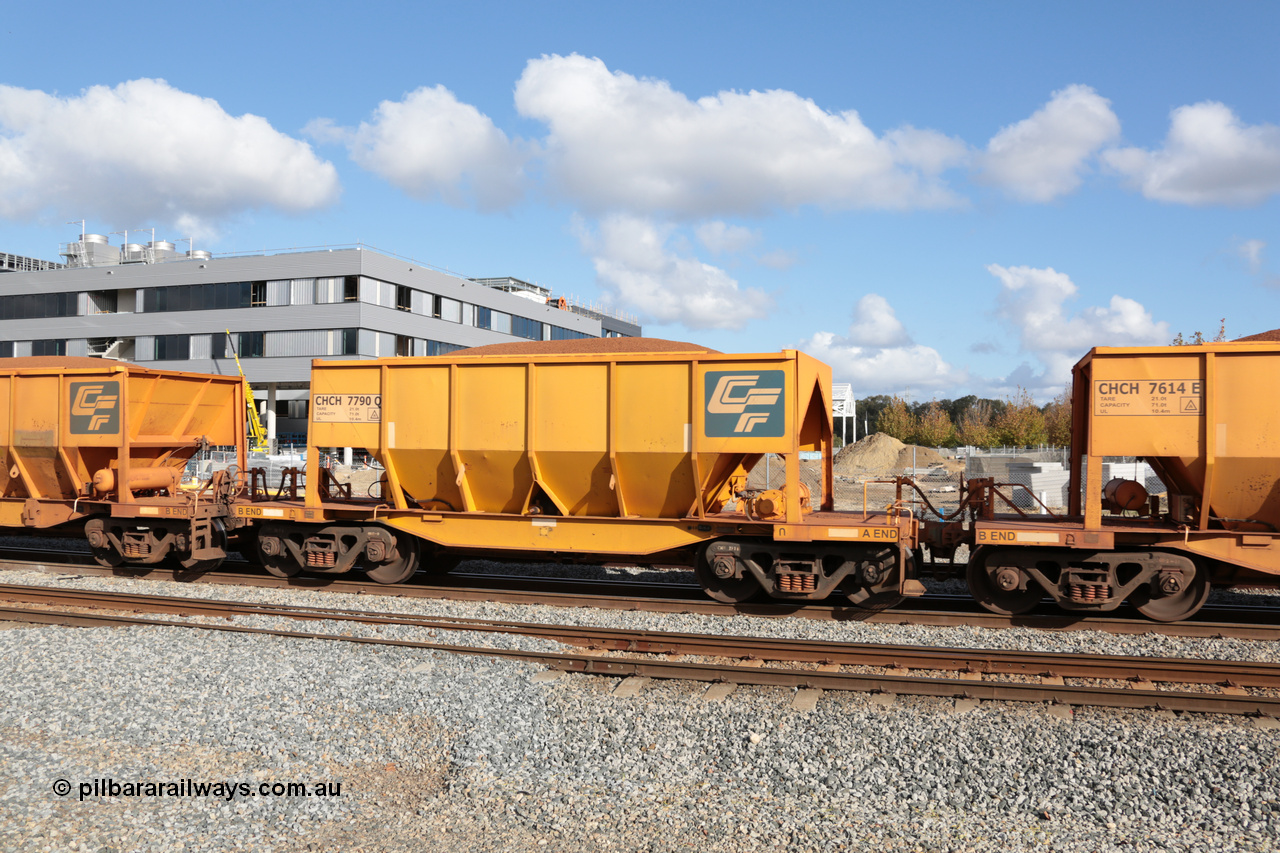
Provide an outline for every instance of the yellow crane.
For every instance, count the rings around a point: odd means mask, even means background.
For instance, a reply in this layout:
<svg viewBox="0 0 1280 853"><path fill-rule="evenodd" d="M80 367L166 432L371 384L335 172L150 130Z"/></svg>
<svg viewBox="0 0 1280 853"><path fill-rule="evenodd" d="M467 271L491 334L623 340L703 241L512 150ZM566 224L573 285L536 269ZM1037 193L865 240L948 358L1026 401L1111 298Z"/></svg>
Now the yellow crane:
<svg viewBox="0 0 1280 853"><path fill-rule="evenodd" d="M234 339L227 328L226 332L236 364L244 385L246 403L248 408L250 429L253 440L251 449L255 451L269 452L269 446L264 428L258 412L256 402L249 383L245 375L239 359Z"/></svg>

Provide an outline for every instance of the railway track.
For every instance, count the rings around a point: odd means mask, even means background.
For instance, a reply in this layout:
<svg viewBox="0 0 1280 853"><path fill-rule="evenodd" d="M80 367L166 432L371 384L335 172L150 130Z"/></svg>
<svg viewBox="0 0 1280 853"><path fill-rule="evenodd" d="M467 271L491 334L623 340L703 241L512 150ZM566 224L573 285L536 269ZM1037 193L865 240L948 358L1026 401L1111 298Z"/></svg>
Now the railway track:
<svg viewBox="0 0 1280 853"><path fill-rule="evenodd" d="M123 626L167 627L394 646L537 662L559 670L601 675L788 687L800 690L835 690L987 700L1036 702L1280 717L1280 665L1266 663L864 644L667 632L377 613L335 608L319 608L0 584L0 599L30 607L0 607L0 620L80 627ZM458 644L226 624L229 619L264 616L297 621L320 620L536 637L593 650L573 653L504 649ZM1155 689L1155 683L1216 686L1220 692ZM171 614L188 618L175 620L124 615L121 611ZM1066 684L1065 679L1122 682L1118 685ZM216 617L220 622L189 622L190 617ZM675 660L670 656L697 656L699 661ZM800 664L786 667L764 666L764 662ZM947 678L917 673L949 672ZM845 667L882 670L846 672ZM1272 692L1251 694L1246 687Z"/></svg>
<svg viewBox="0 0 1280 853"><path fill-rule="evenodd" d="M766 617L797 617L828 621L862 621L870 623L996 628L1023 627L1052 631L1095 630L1118 634L1158 633L1176 637L1280 640L1280 613L1270 607L1207 605L1194 619L1175 623L1154 623L1126 607L1113 616L1076 615L1048 609L1008 618L982 609L967 596L934 593L887 610L867 610L845 605L760 603L727 604L708 599L694 583L588 580L458 572L433 576L421 573L409 582L390 586L341 576L307 575L284 579L256 570L245 562L242 569L195 575L170 566L103 568L86 555L7 547L0 550L0 570L32 570L88 576L127 577L184 582L290 589L314 589L349 594L640 611L710 615L748 615Z"/></svg>

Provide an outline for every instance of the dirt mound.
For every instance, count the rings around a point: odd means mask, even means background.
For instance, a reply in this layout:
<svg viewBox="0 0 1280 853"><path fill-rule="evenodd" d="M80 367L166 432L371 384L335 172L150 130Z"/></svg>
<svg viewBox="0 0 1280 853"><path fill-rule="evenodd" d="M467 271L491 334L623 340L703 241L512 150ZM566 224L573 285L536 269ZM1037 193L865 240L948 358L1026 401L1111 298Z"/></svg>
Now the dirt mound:
<svg viewBox="0 0 1280 853"><path fill-rule="evenodd" d="M931 448L911 445L905 445L899 453L893 466L896 470L914 467L919 468L926 468L945 464L945 458L935 450Z"/></svg>
<svg viewBox="0 0 1280 853"><path fill-rule="evenodd" d="M836 454L833 461L834 474L845 476L855 476L861 474L883 474L898 465L898 458L907 446L897 439L882 433L874 433L861 439L853 445L847 445ZM909 464L910 454L907 450Z"/></svg>
<svg viewBox="0 0 1280 853"><path fill-rule="evenodd" d="M841 449L835 456L833 462L834 473L841 476L886 475L914 467L921 469L944 465L949 471L963 470L963 464L946 458L932 448L905 444L899 440L881 433L875 433Z"/></svg>

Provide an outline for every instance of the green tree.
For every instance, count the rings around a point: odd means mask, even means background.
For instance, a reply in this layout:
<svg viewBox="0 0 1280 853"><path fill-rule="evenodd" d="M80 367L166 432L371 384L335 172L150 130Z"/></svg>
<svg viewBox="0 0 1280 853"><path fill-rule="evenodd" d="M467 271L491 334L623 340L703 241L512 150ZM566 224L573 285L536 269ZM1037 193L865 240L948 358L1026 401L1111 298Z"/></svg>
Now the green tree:
<svg viewBox="0 0 1280 853"><path fill-rule="evenodd" d="M1003 446L1028 447L1047 443L1048 436L1044 415L1026 390L1019 388L1005 410L992 420L992 428L998 443Z"/></svg>
<svg viewBox="0 0 1280 853"><path fill-rule="evenodd" d="M956 438L956 429L945 404L936 400L929 403L923 412L918 417L914 439L914 443L924 446L933 447L953 446Z"/></svg>
<svg viewBox="0 0 1280 853"><path fill-rule="evenodd" d="M957 439L962 445L984 448L994 447L997 443L992 425L994 417L993 408L988 400L978 400L965 408L959 419L957 429Z"/></svg>
<svg viewBox="0 0 1280 853"><path fill-rule="evenodd" d="M855 416L858 426L858 433L863 434L869 429L874 430L878 422L880 412L891 404L892 398L887 395L871 395L856 400L855 411Z"/></svg>
<svg viewBox="0 0 1280 853"><path fill-rule="evenodd" d="M917 429L917 420L906 403L902 398L894 396L886 407L881 410L876 420L876 430L904 442L909 442L913 440Z"/></svg>
<svg viewBox="0 0 1280 853"><path fill-rule="evenodd" d="M1049 444L1057 446L1069 446L1071 439L1072 415L1072 383L1068 381L1064 390L1048 404L1044 408L1043 412L1045 424Z"/></svg>

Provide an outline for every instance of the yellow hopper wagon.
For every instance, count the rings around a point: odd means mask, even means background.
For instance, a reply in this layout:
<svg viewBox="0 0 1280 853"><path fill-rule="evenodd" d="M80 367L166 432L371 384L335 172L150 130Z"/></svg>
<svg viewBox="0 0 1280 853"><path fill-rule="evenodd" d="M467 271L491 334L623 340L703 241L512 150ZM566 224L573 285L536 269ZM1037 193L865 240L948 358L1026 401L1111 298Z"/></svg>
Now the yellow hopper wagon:
<svg viewBox="0 0 1280 853"><path fill-rule="evenodd" d="M1074 367L1069 502L1065 515L999 512L1013 503L997 500L1001 484L971 480L967 488L974 517L966 535L972 550L967 570L971 591L988 609L1004 613L1025 612L1048 596L1066 610L1108 612L1127 600L1150 618L1166 622L1188 618L1203 605L1213 584L1275 584L1280 574L1280 414L1270 393L1280 385L1280 345L1273 342L1139 348L1094 348ZM1105 457L1132 459L1135 476L1103 476ZM948 538L947 523L929 522L923 536L930 542Z"/></svg>
<svg viewBox="0 0 1280 853"><path fill-rule="evenodd" d="M202 448L214 445L235 447L241 471L245 464L244 401L240 378L154 370L105 359L44 356L0 359L0 519L7 532L57 531L85 535L98 563L112 567L127 562L149 564L175 555L188 569L212 569L225 558L229 531L236 523L230 509L235 483L224 472L198 490L180 488L186 462Z"/></svg>
<svg viewBox="0 0 1280 853"><path fill-rule="evenodd" d="M258 547L264 566L277 574L362 569L378 582L402 582L419 567L445 572L464 557L693 567L709 595L728 602L760 596L813 601L837 594L864 606L924 590L911 575L917 522L909 510L891 506L880 512L833 512L831 368L801 353L723 354L689 344L634 338L499 344L435 357L313 362L304 501L254 500L235 511L259 522ZM384 469L376 498L352 493L321 465L326 449L362 448ZM782 485L748 488L748 473L767 453L786 475Z"/></svg>

